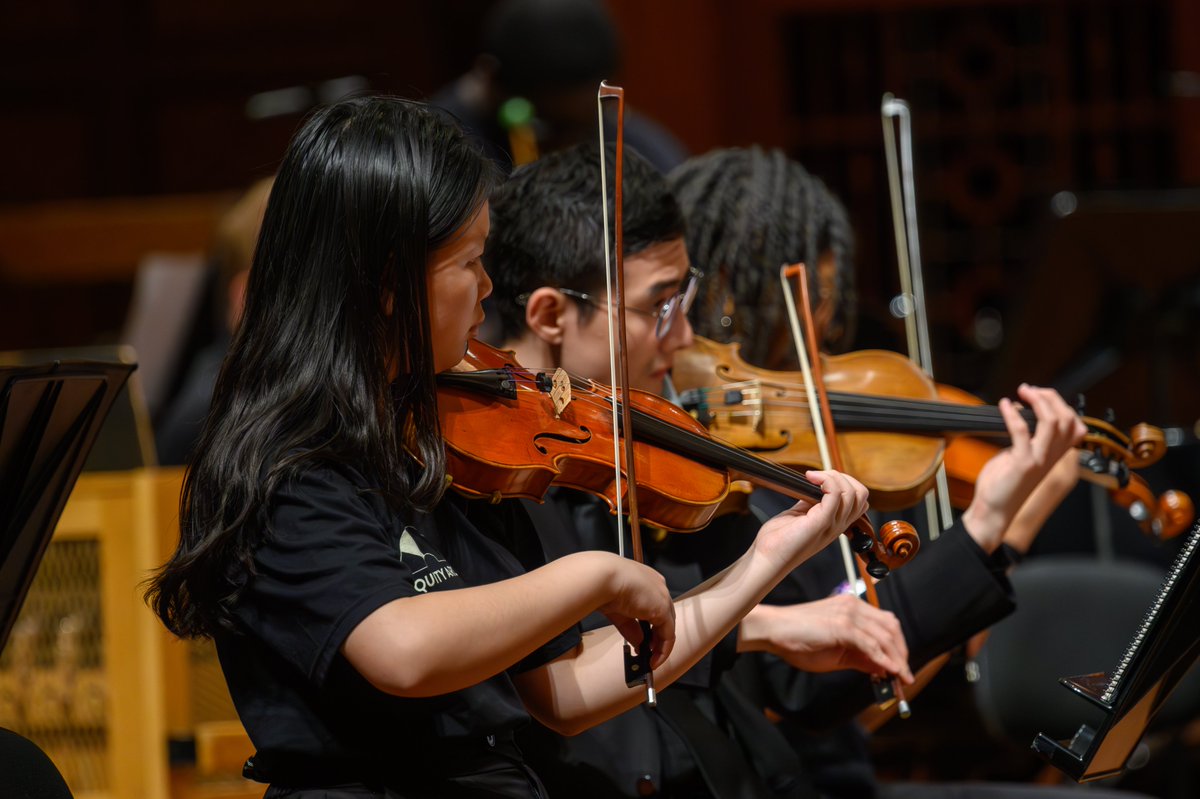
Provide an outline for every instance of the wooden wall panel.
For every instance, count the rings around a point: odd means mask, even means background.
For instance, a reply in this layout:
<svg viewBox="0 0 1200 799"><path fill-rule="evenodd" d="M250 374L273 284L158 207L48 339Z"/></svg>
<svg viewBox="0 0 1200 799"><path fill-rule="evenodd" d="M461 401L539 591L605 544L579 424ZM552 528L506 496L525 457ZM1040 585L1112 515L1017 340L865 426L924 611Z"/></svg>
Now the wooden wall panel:
<svg viewBox="0 0 1200 799"><path fill-rule="evenodd" d="M843 197L858 231L864 302L864 343L895 343L895 324L881 310L895 286L880 145L879 95L889 89L910 99L915 112L921 218L945 376L973 388L987 384L997 354L977 340L979 312L1005 314L1017 298L1014 276L1034 267L1049 197L1058 190L1157 189L1200 182L1200 11L1190 0L804 0L608 0L625 41L624 81L633 105L668 126L694 151L756 142L786 148ZM291 87L318 91L323 81L357 75L371 88L417 97L433 91L469 65L489 0L401 3L378 0L177 3L172 0L54 0L7 9L0 45L0 203L79 197L141 196L238 189L273 168L303 110L264 120L248 119L245 101L255 93Z"/></svg>

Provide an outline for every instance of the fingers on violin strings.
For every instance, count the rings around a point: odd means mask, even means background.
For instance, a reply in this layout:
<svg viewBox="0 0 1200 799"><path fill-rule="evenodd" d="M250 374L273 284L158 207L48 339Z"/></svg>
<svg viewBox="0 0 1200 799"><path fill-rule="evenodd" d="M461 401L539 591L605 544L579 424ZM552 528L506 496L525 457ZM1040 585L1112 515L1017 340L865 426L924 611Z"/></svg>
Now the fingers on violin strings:
<svg viewBox="0 0 1200 799"><path fill-rule="evenodd" d="M854 518L858 518L867 512L869 505L869 489L861 482L855 478L851 477L849 479L854 493L853 514Z"/></svg>
<svg viewBox="0 0 1200 799"><path fill-rule="evenodd" d="M1063 434L1072 446L1080 442L1087 433L1087 427L1079 415L1063 398L1057 390L1047 389L1048 396L1056 417L1061 421Z"/></svg>
<svg viewBox="0 0 1200 799"><path fill-rule="evenodd" d="M824 494L839 494L844 492L845 488L845 477L841 473L834 470L811 470L806 473L806 477L813 483L821 487Z"/></svg>
<svg viewBox="0 0 1200 799"><path fill-rule="evenodd" d="M825 472L824 480L820 485L825 496L822 499L822 504L829 506L838 516L845 507L852 492L848 483L843 475L835 471Z"/></svg>
<svg viewBox="0 0 1200 799"><path fill-rule="evenodd" d="M1035 457L1041 462L1049 465L1056 460L1071 439L1076 423L1074 414L1054 390L1034 387L1022 387L1027 389L1025 395L1033 408L1038 420L1038 428L1032 439Z"/></svg>
<svg viewBox="0 0 1200 799"><path fill-rule="evenodd" d="M829 476L832 472L824 470L807 470L805 473L805 477L811 482L816 485L821 486L825 483Z"/></svg>
<svg viewBox="0 0 1200 799"><path fill-rule="evenodd" d="M1020 414L1016 403L1007 398L1002 398L999 403L1000 412L1005 422L1011 441L1011 447L1014 454L1020 458L1026 457L1029 452L1030 433L1028 425Z"/></svg>

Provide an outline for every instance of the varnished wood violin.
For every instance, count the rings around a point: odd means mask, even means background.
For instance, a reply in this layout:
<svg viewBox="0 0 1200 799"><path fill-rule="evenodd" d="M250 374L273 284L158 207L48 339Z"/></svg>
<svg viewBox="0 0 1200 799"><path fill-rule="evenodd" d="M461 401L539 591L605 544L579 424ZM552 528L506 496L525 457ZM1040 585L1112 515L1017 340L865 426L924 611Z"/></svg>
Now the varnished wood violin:
<svg viewBox="0 0 1200 799"><path fill-rule="evenodd" d="M958 470L957 499L968 498L964 485L992 454L995 446L976 437L1007 435L999 409L974 400L968 405L962 393L951 396L902 355L879 350L868 350L824 358L824 379L846 469L870 488L873 508L888 510L913 506L929 489L949 446L977 447L988 456L965 464ZM724 345L697 336L694 346L677 354L672 376L682 403L715 436L769 459L797 467L817 465L819 458L801 375L762 369L740 359L736 344ZM1162 431L1147 424L1136 425L1127 436L1108 421L1084 417L1088 432L1080 447L1082 477L1108 486L1123 506L1144 502L1147 531L1167 538L1185 528L1194 514L1187 496L1172 491L1155 501L1144 481L1130 471L1156 463L1166 450ZM1032 427L1037 421L1029 410L1023 414Z"/></svg>

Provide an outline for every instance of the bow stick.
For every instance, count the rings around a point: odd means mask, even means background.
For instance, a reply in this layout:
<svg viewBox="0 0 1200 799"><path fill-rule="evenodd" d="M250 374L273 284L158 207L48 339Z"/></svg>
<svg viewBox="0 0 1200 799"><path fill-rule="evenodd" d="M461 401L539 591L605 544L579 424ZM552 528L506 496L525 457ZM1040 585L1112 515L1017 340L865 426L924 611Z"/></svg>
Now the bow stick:
<svg viewBox="0 0 1200 799"><path fill-rule="evenodd" d="M780 275L793 336L805 383L814 429L824 469L845 470L835 437L835 431L823 377L809 298L807 269L803 263L781 266ZM839 536L848 582L852 589L861 578L865 588L867 601L876 608L880 607L873 578L862 561L858 561L856 571L846 536ZM911 712L898 679L894 676L889 680L873 676L872 683L877 705L884 709L898 700L898 712L901 718L909 718ZM804 312L803 331L788 280L793 274L797 278L801 306Z"/></svg>
<svg viewBox="0 0 1200 799"><path fill-rule="evenodd" d="M629 402L619 401L629 395L623 256L622 182L623 160L624 88L601 81L597 96L600 162L605 253L605 269L608 292L608 326L613 430L633 431ZM613 435L618 553L625 556L621 448L623 443L628 497L628 512L632 557L638 563L644 562L637 504L634 446L633 435ZM627 641L624 648L625 679L628 686L645 684L647 705L656 706L656 696L650 662L651 627L647 621L639 621L643 637L635 653ZM614 205L612 231L610 235L607 195L606 146L604 132L604 99L614 99L617 105L613 199Z"/></svg>
<svg viewBox="0 0 1200 799"><path fill-rule="evenodd" d="M881 103L881 112L893 223L896 242L901 295L893 301L893 312L904 319L909 358L933 379L933 367L917 226L910 108L905 101L886 92ZM937 468L934 489L925 495L929 539L934 540L953 523L946 469L943 462ZM893 119L899 120L899 159Z"/></svg>

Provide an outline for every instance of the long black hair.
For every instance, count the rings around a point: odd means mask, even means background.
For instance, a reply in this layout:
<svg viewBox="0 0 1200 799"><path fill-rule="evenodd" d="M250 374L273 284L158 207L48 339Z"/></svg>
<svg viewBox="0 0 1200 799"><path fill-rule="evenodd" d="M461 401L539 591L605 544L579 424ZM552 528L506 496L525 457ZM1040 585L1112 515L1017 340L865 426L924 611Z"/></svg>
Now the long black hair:
<svg viewBox="0 0 1200 799"><path fill-rule="evenodd" d="M740 339L744 358L764 366L774 345L770 337L781 330L785 311L778 274L779 266L803 261L809 265L811 297L819 297L816 264L822 252L833 251L839 304L826 331L826 348L837 350L848 344L854 333L856 300L853 264L853 236L844 207L819 178L815 177L781 151L756 148L717 150L690 160L673 170L668 179L685 213L689 258L706 275L690 316L696 333L718 340Z"/></svg>
<svg viewBox="0 0 1200 799"><path fill-rule="evenodd" d="M262 510L280 483L315 462L353 464L394 508L430 508L445 489L445 454L437 417L426 279L428 255L475 216L494 184L493 168L446 118L417 104L389 98L355 98L317 111L299 130L288 147L271 192L248 281L244 315L216 383L212 406L183 484L178 550L151 580L146 599L168 628L181 637L205 636L233 627L229 610L253 564L253 551L267 532Z"/></svg>

